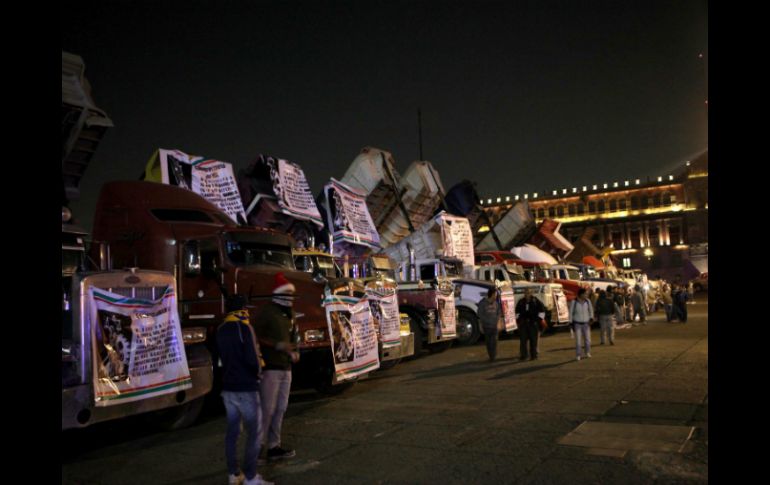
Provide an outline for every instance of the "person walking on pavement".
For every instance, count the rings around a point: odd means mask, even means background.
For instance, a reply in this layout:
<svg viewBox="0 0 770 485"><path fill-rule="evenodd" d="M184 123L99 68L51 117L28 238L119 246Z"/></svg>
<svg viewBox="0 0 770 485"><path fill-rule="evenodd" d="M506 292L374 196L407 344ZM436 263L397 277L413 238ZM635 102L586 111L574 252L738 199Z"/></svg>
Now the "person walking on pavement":
<svg viewBox="0 0 770 485"><path fill-rule="evenodd" d="M242 296L236 295L228 298L226 305L227 313L223 322L217 329L217 344L222 370L222 397L226 412L225 452L228 471L228 485L239 485L245 481L245 485L269 485L273 482L266 482L257 472L257 462L260 451L260 436L262 425L262 415L259 391L261 368L258 346L254 331L249 322L249 313L244 307L244 300ZM237 459L237 445L242 423L246 433L246 442L242 472Z"/></svg>
<svg viewBox="0 0 770 485"><path fill-rule="evenodd" d="M677 291L673 296L675 313L677 317L682 323L686 323L687 319L687 304L688 296L686 288L683 284L682 286L677 286Z"/></svg>
<svg viewBox="0 0 770 485"><path fill-rule="evenodd" d="M644 325L646 325L646 303L644 298L644 294L641 290L640 285L635 286L633 294L631 296L631 303L633 307L633 312L632 319L633 325L636 325L635 321L638 315L639 316L640 322Z"/></svg>
<svg viewBox="0 0 770 485"><path fill-rule="evenodd" d="M594 314L593 307L587 297L586 293L586 289L582 288L578 290L577 298L571 302L570 309L570 322L574 328L576 343L576 360L581 360L582 343L583 339L585 342L585 357L590 359L590 326L594 319Z"/></svg>
<svg viewBox="0 0 770 485"><path fill-rule="evenodd" d="M672 292L668 284L664 284L662 291L662 295L661 295L664 306L666 317L666 322L671 322L673 318L673 300L671 292Z"/></svg>
<svg viewBox="0 0 770 485"><path fill-rule="evenodd" d="M478 317L483 329L489 361L494 363L497 353L498 327L498 322L502 314L500 304L497 299L498 295L497 289L493 288L488 290L487 296L478 302Z"/></svg>
<svg viewBox="0 0 770 485"><path fill-rule="evenodd" d="M625 321L624 315L625 313L625 303L623 295L624 289L620 287L611 287L613 290L611 294L613 300L615 304L615 322L616 326L623 324Z"/></svg>
<svg viewBox="0 0 770 485"><path fill-rule="evenodd" d="M604 345L605 341L605 334L610 345L614 345L614 333L613 318L615 314L615 304L611 296L611 291L605 292L600 290L596 305L596 314L598 318L600 326L600 345ZM610 290L611 286L607 288Z"/></svg>
<svg viewBox="0 0 770 485"><path fill-rule="evenodd" d="M524 297L517 304L515 309L520 339L520 360L527 360L528 356L532 360L538 359L538 347L541 321L544 321L545 315L545 308L542 302L532 296L532 290L527 288Z"/></svg>
<svg viewBox="0 0 770 485"><path fill-rule="evenodd" d="M287 408L292 378L291 365L297 362L300 357L293 342L293 302L295 286L287 280L283 273L276 273L272 301L264 306L256 321L257 336L263 351L265 366L260 387L263 415L263 425L260 443L267 443L267 460L275 461L296 456L294 449L281 447L281 430L284 414Z"/></svg>

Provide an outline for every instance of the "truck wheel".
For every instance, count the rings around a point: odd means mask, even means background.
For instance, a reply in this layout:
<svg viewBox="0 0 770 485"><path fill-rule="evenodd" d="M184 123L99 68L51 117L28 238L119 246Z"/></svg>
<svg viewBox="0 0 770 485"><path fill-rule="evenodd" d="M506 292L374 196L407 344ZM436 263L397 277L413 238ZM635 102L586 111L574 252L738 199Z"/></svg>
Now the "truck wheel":
<svg viewBox="0 0 770 485"><path fill-rule="evenodd" d="M401 361L400 357L399 359L394 359L386 361L380 361L380 365L379 370L388 370L394 367L399 363L401 362Z"/></svg>
<svg viewBox="0 0 770 485"><path fill-rule="evenodd" d="M429 352L434 353L439 353L443 352L451 347L453 340L445 340L447 341L439 342L428 345Z"/></svg>
<svg viewBox="0 0 770 485"><path fill-rule="evenodd" d="M459 311L456 329L457 335L456 341L460 345L466 346L471 345L477 342L480 336L477 316L469 310L461 308Z"/></svg>
<svg viewBox="0 0 770 485"><path fill-rule="evenodd" d="M159 428L166 431L170 431L182 429L190 426L195 423L200 415L203 408L205 396L202 396L175 407L159 411L155 413L152 419Z"/></svg>
<svg viewBox="0 0 770 485"><path fill-rule="evenodd" d="M338 395L353 387L356 381L355 379L334 385L332 384L332 380L334 371L334 367L323 366L318 371L314 380L313 386L316 391L326 396L333 396Z"/></svg>
<svg viewBox="0 0 770 485"><path fill-rule="evenodd" d="M410 330L414 335L414 357L418 357L422 352L424 347L423 342L423 338L424 332L421 328L419 318L412 314L408 312L410 324Z"/></svg>

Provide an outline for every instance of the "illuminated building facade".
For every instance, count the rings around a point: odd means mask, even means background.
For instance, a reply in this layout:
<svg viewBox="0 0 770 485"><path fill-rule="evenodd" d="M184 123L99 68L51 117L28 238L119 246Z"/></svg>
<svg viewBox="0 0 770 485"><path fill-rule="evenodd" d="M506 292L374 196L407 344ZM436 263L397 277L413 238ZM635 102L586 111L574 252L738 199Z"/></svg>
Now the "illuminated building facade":
<svg viewBox="0 0 770 485"><path fill-rule="evenodd" d="M499 198L483 201L483 207L494 223L517 201L526 199L537 224L547 218L562 222L560 233L574 244L589 227L593 229L592 244L601 249L612 248L612 257L618 267L640 268L652 277L659 276L669 279L690 278L707 269L708 239L708 150L673 173L644 180L634 179L553 190L546 193L507 197L510 202L505 203Z"/></svg>

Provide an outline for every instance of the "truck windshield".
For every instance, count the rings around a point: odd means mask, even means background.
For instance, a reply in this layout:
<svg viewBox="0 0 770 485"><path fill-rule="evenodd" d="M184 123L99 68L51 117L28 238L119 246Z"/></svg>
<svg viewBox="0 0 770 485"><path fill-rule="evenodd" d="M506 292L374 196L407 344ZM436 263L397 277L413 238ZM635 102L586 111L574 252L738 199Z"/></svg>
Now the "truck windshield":
<svg viewBox="0 0 770 485"><path fill-rule="evenodd" d="M578 270L572 269L568 269L566 270L561 270L561 272L566 272L567 276L567 279L572 280L580 280L580 274Z"/></svg>
<svg viewBox="0 0 770 485"><path fill-rule="evenodd" d="M332 257L322 256L318 256L315 261L315 263L325 276L331 278L336 277L335 265Z"/></svg>
<svg viewBox="0 0 770 485"><path fill-rule="evenodd" d="M508 275L510 280L513 281L527 281L527 279L524 275L509 271L508 270Z"/></svg>
<svg viewBox="0 0 770 485"><path fill-rule="evenodd" d="M290 248L253 241L243 240L226 241L226 249L227 257L237 266L259 265L261 264L284 267L288 269L295 269L294 263L291 253Z"/></svg>
<svg viewBox="0 0 770 485"><path fill-rule="evenodd" d="M588 267L586 268L585 269L585 273L588 279L589 278L599 278L599 276L595 269L593 268Z"/></svg>

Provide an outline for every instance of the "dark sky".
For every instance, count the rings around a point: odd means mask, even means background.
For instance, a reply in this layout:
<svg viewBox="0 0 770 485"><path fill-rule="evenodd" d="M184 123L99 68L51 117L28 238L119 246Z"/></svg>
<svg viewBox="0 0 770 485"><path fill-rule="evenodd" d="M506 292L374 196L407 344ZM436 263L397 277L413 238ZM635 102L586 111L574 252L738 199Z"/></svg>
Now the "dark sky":
<svg viewBox="0 0 770 485"><path fill-rule="evenodd" d="M315 195L330 177L340 178L362 147L369 145L391 151L401 172L419 156L417 108L422 110L424 158L436 166L447 189L464 178L477 181L479 194L485 198L662 175L708 147L706 111L708 14L706 1L429 2L341 2L102 1L61 3L62 49L83 56L96 105L105 110L116 125L107 134L81 183L82 199L72 207L81 222L89 226L98 189L105 180L137 179L155 148L172 148L233 163L237 171L261 153L300 163Z"/></svg>

